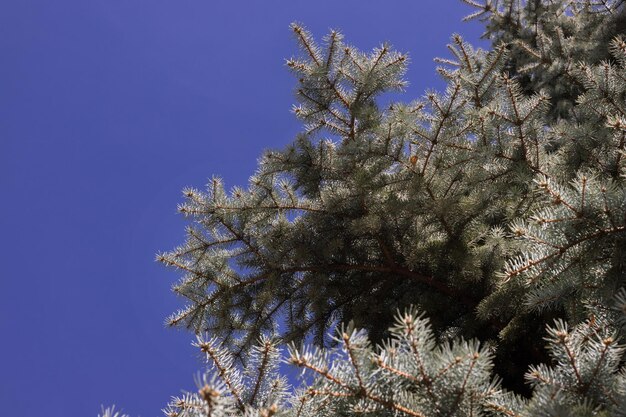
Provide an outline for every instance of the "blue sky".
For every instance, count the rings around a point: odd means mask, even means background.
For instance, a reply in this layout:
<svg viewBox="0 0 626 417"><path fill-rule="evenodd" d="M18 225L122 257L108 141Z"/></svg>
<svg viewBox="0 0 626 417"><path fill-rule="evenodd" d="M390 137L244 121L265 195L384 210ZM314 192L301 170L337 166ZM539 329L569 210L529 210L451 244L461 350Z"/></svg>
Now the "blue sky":
<svg viewBox="0 0 626 417"><path fill-rule="evenodd" d="M222 175L227 185L245 185L263 149L282 147L293 139L301 127L290 113L295 83L283 62L297 50L287 25L294 20L305 24L319 40L331 27L342 30L348 42L366 51L386 40L411 57L405 101L419 97L428 88L442 88L432 57L448 55L445 46L454 31L476 44L482 29L479 24L460 22L471 11L458 0L331 1L111 0L19 0L0 4L0 229L2 233L0 256L0 398L3 414L20 417L59 416L96 416L101 404L116 404L134 417L159 416L170 396L194 387L193 374L202 368L187 332L164 328L162 321L182 303L169 290L178 275L154 262L155 253L172 248L184 240L184 220L175 212L184 186L202 187L213 174Z"/></svg>

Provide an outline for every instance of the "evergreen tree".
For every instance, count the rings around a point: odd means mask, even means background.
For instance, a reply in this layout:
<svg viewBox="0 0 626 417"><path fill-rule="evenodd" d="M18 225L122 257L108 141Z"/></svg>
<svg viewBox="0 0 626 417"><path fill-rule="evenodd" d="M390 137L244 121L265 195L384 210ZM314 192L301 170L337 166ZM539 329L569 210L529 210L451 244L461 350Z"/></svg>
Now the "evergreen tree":
<svg viewBox="0 0 626 417"><path fill-rule="evenodd" d="M385 44L367 55L344 43L341 33L331 32L319 45L301 25L291 26L302 52L287 63L298 79L296 116L303 121L304 131L287 149L265 153L248 187L226 191L219 178L214 178L205 192L189 189L180 211L192 220L185 244L158 259L184 272L174 291L188 300L188 305L169 319L170 324L186 326L199 335L196 343L213 369L198 379L199 391L173 400L166 411L167 416L276 415L304 416L357 414L426 416L479 415L626 415L626 378L622 369L626 295L618 290L626 284L626 154L626 14L622 0L464 1L476 9L470 17L483 20L492 50L475 49L455 34L450 45L451 59L439 59L447 88L409 104L395 103L382 109L377 99L384 92L402 90L408 58ZM290 362L312 375L295 391L279 373L280 343L291 343ZM293 348L307 339L317 347ZM329 328L341 328L332 338Z"/></svg>

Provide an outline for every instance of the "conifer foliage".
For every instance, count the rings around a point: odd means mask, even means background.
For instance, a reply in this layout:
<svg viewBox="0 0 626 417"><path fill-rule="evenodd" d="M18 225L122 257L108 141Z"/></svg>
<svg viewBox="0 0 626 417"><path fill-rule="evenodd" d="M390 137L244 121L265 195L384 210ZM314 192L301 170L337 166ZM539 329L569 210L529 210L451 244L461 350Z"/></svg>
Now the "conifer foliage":
<svg viewBox="0 0 626 417"><path fill-rule="evenodd" d="M408 58L386 44L366 54L345 43L341 34L333 31L318 44L301 25L291 25L301 53L286 63L298 80L294 113L303 122L304 130L286 150L266 152L248 187L226 191L219 177L211 180L206 191L187 189L180 211L191 220L184 245L157 258L184 273L174 289L188 304L169 318L169 324L186 326L198 335L195 345L205 356L210 369L197 379L198 391L173 399L165 411L168 417L366 415L451 416L501 415L514 416L626 415L626 383L623 346L626 306L626 227L626 5L618 0L463 0L476 10L468 19L482 19L493 48L487 51L476 49L455 34L449 47L452 57L438 60L447 88L412 102L380 106L381 93L402 90ZM292 388L278 367L282 357L303 370L302 386Z"/></svg>

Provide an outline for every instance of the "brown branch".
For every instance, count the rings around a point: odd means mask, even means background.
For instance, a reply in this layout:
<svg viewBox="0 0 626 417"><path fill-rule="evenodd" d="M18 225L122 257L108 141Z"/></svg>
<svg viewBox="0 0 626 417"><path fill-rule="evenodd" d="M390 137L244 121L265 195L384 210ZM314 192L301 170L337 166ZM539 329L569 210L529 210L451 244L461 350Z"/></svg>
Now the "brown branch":
<svg viewBox="0 0 626 417"><path fill-rule="evenodd" d="M264 346L263 355L261 363L258 368L258 373L252 393L250 398L249 403L252 404L256 398L262 381L265 376L266 367L267 367L269 359L269 353L272 347L270 342L267 340Z"/></svg>
<svg viewBox="0 0 626 417"><path fill-rule="evenodd" d="M456 408L460 402L465 390L466 385L470 375L479 357L479 353L475 352L472 356L472 360L465 376L461 387L459 391L456 396L455 400L453 404L453 409L450 410L449 415L453 413L455 407Z"/></svg>
<svg viewBox="0 0 626 417"><path fill-rule="evenodd" d="M397 266L396 267L376 265L340 264L330 264L328 265L295 267L283 269L281 272L328 272L339 271L343 272L352 271L375 272L388 273L393 273L411 278L436 290L442 293L458 300L468 307L473 309L477 303L465 295L456 291L442 282L435 280L433 276L428 276Z"/></svg>

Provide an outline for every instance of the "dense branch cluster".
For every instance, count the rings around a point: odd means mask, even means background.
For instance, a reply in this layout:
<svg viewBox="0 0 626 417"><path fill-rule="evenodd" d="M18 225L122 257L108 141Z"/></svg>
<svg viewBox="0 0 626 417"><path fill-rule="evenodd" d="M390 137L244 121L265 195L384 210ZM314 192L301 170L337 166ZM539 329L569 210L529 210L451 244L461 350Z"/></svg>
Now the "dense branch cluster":
<svg viewBox="0 0 626 417"><path fill-rule="evenodd" d="M548 346L554 365L541 364L530 368L525 376L534 389L532 398L525 399L502 388L498 379L493 376L493 349L478 342L457 339L438 344L428 319L411 310L397 316L388 341L375 348L364 332L343 328L337 332L333 349L290 348L288 362L302 369L309 382L294 390L278 371L279 357L277 341L262 338L253 349L250 362L245 369L235 366L233 354L214 338L199 335L195 344L206 357L209 370L197 379L198 391L173 398L163 413L168 417L210 417L233 416L260 417L278 416L291 417L354 415L399 416L423 417L428 416L596 416L601 409L609 416L626 416L626 370L619 367L625 349L617 343L615 331L605 318L593 318L571 329L560 320L548 329ZM101 417L122 417L110 409Z"/></svg>
<svg viewBox="0 0 626 417"><path fill-rule="evenodd" d="M187 189L180 211L191 220L185 244L157 258L184 273L173 290L189 302L168 323L192 328L212 370L198 380L199 391L173 400L166 411L167 416L276 415L302 416L355 414L427 416L515 415L625 415L626 383L622 370L626 295L618 290L626 285L626 11L622 0L485 0L463 0L476 10L469 18L483 20L492 50L475 49L455 34L449 48L452 57L438 60L447 88L407 104L380 105L380 94L402 90L408 58L385 44L366 55L344 42L342 34L332 31L319 45L300 24L291 26L302 53L286 62L298 79L294 114L303 121L304 131L286 150L266 152L248 187L226 190L220 178L212 178L206 191ZM288 360L307 374L301 388L291 389L279 370L280 344L292 343ZM342 323L352 324L333 337L328 332ZM306 340L317 347L293 348Z"/></svg>

